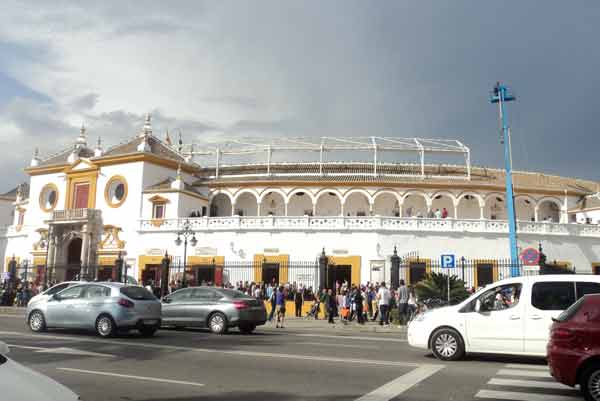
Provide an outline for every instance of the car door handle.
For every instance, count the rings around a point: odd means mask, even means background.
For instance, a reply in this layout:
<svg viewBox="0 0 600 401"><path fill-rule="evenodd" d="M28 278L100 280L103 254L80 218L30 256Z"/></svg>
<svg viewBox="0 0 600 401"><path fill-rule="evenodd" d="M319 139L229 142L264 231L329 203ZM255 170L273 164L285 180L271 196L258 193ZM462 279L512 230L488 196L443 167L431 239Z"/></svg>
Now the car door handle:
<svg viewBox="0 0 600 401"><path fill-rule="evenodd" d="M544 317L537 315L533 315L529 317L531 318L529 319L534 320L540 320Z"/></svg>
<svg viewBox="0 0 600 401"><path fill-rule="evenodd" d="M516 315L512 315L508 318L511 320L519 320L520 318L520 316Z"/></svg>

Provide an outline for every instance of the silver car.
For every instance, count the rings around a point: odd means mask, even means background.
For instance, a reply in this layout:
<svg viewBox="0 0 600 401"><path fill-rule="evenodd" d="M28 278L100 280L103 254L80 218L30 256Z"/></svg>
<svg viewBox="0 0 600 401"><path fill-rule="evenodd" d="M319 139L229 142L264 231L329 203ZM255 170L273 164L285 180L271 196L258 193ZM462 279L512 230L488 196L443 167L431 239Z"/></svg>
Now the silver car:
<svg viewBox="0 0 600 401"><path fill-rule="evenodd" d="M122 330L138 329L144 336L152 336L161 325L161 303L156 297L143 287L127 285L113 282L94 282L92 283L83 283L71 286L47 298L31 302L27 305L26 321L32 331L37 332L43 331L47 328L63 328L94 329L101 337L108 337Z"/></svg>
<svg viewBox="0 0 600 401"><path fill-rule="evenodd" d="M267 316L265 307L263 302L236 290L202 286L185 288L174 292L163 298L162 315L162 321L163 325L179 327L208 327L211 332L221 334L226 332L231 327L238 327L242 333L251 333L259 325L265 324Z"/></svg>
<svg viewBox="0 0 600 401"><path fill-rule="evenodd" d="M49 288L45 291L38 294L32 297L29 302L37 302L42 299L47 299L51 296L71 286L78 284L83 284L87 282L83 281L66 281L55 285Z"/></svg>

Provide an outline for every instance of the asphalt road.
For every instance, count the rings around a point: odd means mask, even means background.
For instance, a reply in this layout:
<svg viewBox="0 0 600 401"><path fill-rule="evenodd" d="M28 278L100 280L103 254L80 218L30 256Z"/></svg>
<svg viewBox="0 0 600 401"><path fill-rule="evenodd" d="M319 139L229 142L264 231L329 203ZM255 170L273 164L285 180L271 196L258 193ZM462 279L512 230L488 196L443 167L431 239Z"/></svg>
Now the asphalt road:
<svg viewBox="0 0 600 401"><path fill-rule="evenodd" d="M110 339L100 339L92 333L56 330L41 334L30 333L21 316L0 316L0 339L11 346L10 357L57 380L80 394L85 401L128 400L202 401L207 400L243 401L258 400L286 401L291 400L354 400L367 401L402 400L426 401L441 400L474 400L573 401L581 399L575 390L562 387L552 380L543 361L471 355L465 362L442 363L426 353L408 347L403 332L369 333L350 330L334 330L325 326L304 328L298 323L292 328L276 329L271 326L260 328L252 335L242 335L233 330L228 335L216 336L202 330L161 330L152 338L143 338L134 333Z"/></svg>

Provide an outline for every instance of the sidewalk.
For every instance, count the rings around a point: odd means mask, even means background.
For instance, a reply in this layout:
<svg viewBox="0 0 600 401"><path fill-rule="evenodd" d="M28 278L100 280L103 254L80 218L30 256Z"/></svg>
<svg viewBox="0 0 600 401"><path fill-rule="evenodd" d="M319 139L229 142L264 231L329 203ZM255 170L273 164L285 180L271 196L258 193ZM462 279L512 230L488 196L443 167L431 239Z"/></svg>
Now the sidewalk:
<svg viewBox="0 0 600 401"><path fill-rule="evenodd" d="M291 329L313 330L328 331L356 332L397 334L406 332L406 326L400 326L396 324L391 324L387 326L380 326L378 322L367 322L363 325L359 325L356 321L344 323L336 319L335 324L329 324L326 319L318 319L320 320L301 318L285 318L285 327ZM268 322L262 327L267 328L275 327L275 321L271 322Z"/></svg>
<svg viewBox="0 0 600 401"><path fill-rule="evenodd" d="M25 315L26 308L24 307L18 307L0 306L0 314L4 314Z"/></svg>

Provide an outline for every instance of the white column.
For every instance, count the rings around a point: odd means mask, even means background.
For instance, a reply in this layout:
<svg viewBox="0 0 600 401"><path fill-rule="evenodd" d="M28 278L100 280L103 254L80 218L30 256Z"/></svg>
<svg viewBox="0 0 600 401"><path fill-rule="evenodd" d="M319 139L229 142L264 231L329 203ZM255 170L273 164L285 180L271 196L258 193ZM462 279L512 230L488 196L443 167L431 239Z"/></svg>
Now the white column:
<svg viewBox="0 0 600 401"><path fill-rule="evenodd" d="M288 204L287 200L284 200L284 216L288 217Z"/></svg>
<svg viewBox="0 0 600 401"><path fill-rule="evenodd" d="M479 204L480 212L480 219L483 220L485 218L484 215L485 204Z"/></svg>
<svg viewBox="0 0 600 401"><path fill-rule="evenodd" d="M537 223L539 220L539 209L537 205L536 205L534 209L534 219Z"/></svg>

